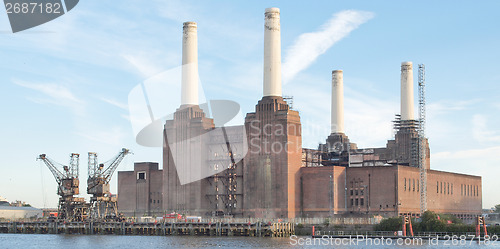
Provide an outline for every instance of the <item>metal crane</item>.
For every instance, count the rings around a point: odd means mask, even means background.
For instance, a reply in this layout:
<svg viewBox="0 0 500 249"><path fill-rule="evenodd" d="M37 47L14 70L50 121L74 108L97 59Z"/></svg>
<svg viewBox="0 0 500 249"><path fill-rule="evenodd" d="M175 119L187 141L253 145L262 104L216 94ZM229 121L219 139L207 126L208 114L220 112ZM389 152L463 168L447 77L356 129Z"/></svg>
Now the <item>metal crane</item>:
<svg viewBox="0 0 500 249"><path fill-rule="evenodd" d="M87 211L87 207L83 198L73 197L79 194L79 181L78 177L79 171L79 154L73 153L70 156L70 161L69 166L65 166L50 159L44 154L39 155L37 159L43 161L54 176L58 185L58 189L57 192L60 197L59 199L58 212L58 219L70 221L81 221L85 219Z"/></svg>
<svg viewBox="0 0 500 249"><path fill-rule="evenodd" d="M88 170L87 193L92 195L90 202L90 213L91 219L98 220L114 220L118 219L117 204L117 198L112 196L111 195L109 183L113 174L125 156L131 153L128 149L123 148L114 158L105 163L98 163L98 157L96 152L88 152Z"/></svg>

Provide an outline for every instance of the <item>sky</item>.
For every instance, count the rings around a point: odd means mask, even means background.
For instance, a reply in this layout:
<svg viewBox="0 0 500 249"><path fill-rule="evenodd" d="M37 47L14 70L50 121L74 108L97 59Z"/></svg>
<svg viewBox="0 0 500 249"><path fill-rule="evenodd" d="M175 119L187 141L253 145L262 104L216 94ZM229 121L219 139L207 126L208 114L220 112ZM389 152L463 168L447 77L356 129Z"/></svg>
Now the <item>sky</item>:
<svg viewBox="0 0 500 249"><path fill-rule="evenodd" d="M417 63L426 65L427 135L431 145L431 169L483 176L483 208L489 208L499 203L500 149L500 62L500 34L498 30L500 1L306 1L124 1L81 1L73 10L50 22L28 30L12 34L6 13L0 10L0 111L2 115L0 126L0 195L11 201L22 200L40 208L57 206L56 183L48 169L36 157L43 152L59 163L68 164L70 153L80 153L80 192L85 193L87 174L87 151L97 152L102 162L111 159L125 146L135 153L125 158L117 170L132 170L134 161L161 161L161 148L144 147L137 144L130 120L128 97L133 88L158 74L181 66L182 23L186 21L198 22L199 74L206 99L225 99L240 103L242 114L254 111L255 105L262 96L263 40L264 9L277 6L281 11L281 32L283 67L283 95L293 96L293 108L300 112L303 132L303 148L316 148L330 133L330 110L331 70L344 70L345 112L345 130L351 141L362 147L383 147L394 135L391 122L399 111L400 77L401 61L414 62L414 78L417 79ZM111 192L117 193L116 173L111 182Z"/></svg>

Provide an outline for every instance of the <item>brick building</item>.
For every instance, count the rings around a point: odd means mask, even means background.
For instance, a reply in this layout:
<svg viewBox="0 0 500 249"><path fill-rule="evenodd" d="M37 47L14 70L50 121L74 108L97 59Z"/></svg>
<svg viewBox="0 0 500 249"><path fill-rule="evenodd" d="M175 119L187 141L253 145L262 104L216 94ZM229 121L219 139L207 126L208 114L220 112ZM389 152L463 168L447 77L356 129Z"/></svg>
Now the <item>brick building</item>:
<svg viewBox="0 0 500 249"><path fill-rule="evenodd" d="M291 108L281 95L281 71L279 9L270 7L265 14L263 98L258 101L254 112L246 114L244 125L225 127L212 117L204 104L199 104L197 96L197 70L196 23L184 23L183 44L183 65L192 65L183 69L182 90L182 103L170 120L165 121L163 133L163 170L159 170L157 163L136 163L133 171L119 172L118 195L119 210L129 216L176 212L189 215L273 218L322 217L347 214L352 215L380 215L387 216L410 215L416 216L420 214L420 194L425 187L427 195L427 210L455 215L461 218L468 219L480 214L482 203L481 177L455 173L430 170L430 150L428 140L419 138L418 121L414 119L412 62L404 62L401 67L401 113L395 121L396 135L382 148L360 148L345 135L343 120L343 72L339 70L332 71L332 114L331 133L317 149L302 149L302 130L299 112ZM425 169L427 182L425 186L420 181L420 167ZM213 113L216 102L210 102Z"/></svg>
<svg viewBox="0 0 500 249"><path fill-rule="evenodd" d="M127 217L148 216L160 215L164 212L162 206L163 200L163 193L162 189L163 185L163 176L162 171L158 167L158 163L150 162L135 162L133 171L118 171L118 211Z"/></svg>

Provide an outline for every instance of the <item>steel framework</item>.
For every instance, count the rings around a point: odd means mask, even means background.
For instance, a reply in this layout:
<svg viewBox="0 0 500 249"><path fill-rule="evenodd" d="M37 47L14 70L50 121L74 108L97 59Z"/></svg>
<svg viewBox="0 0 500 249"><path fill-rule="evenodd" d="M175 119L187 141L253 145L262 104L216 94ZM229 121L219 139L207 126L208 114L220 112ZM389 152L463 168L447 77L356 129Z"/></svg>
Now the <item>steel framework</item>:
<svg viewBox="0 0 500 249"><path fill-rule="evenodd" d="M427 209L427 183L426 156L427 144L425 136L426 114L425 88L425 64L418 64L418 78L419 100L419 124L418 128L419 140L418 146L419 150L418 158L418 162L420 177L420 212L423 214Z"/></svg>

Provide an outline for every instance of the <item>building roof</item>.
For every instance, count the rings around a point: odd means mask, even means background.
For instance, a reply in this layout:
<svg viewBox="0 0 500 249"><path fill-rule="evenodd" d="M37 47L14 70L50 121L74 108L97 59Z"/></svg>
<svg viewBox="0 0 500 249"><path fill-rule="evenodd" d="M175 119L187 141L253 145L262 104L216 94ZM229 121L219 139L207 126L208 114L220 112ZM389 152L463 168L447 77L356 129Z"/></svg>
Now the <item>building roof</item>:
<svg viewBox="0 0 500 249"><path fill-rule="evenodd" d="M6 199L0 196L0 206L9 205L9 201Z"/></svg>
<svg viewBox="0 0 500 249"><path fill-rule="evenodd" d="M33 211L38 210L42 211L42 210L37 208L31 207L22 207L6 206L0 206L0 210L16 210Z"/></svg>

